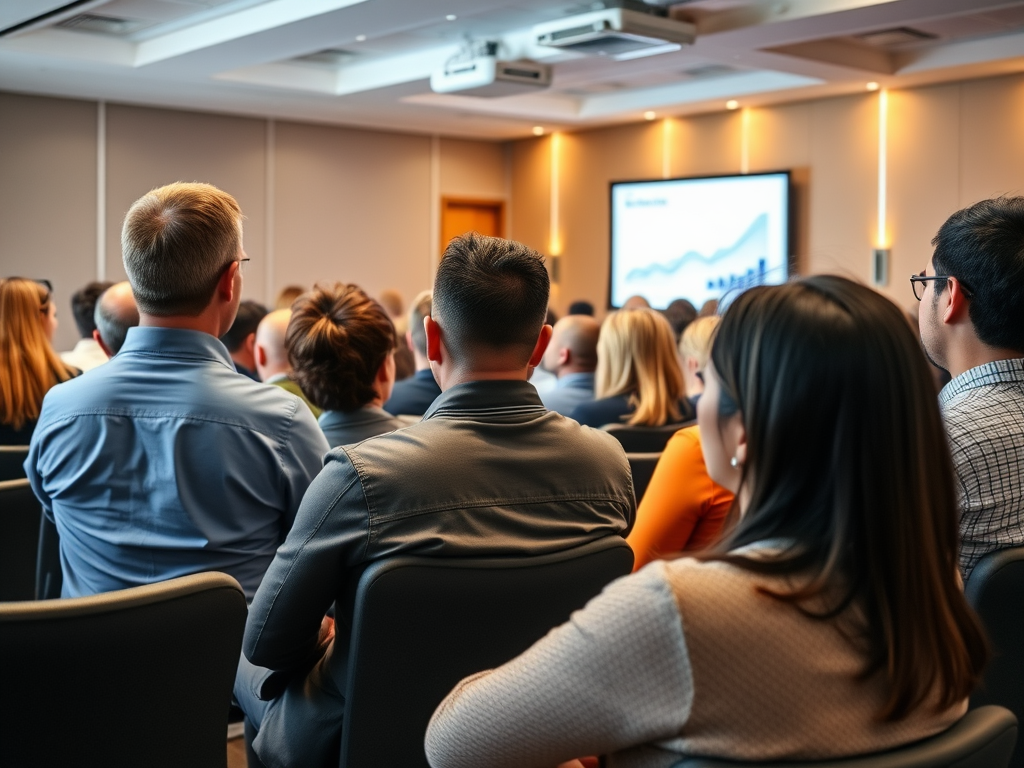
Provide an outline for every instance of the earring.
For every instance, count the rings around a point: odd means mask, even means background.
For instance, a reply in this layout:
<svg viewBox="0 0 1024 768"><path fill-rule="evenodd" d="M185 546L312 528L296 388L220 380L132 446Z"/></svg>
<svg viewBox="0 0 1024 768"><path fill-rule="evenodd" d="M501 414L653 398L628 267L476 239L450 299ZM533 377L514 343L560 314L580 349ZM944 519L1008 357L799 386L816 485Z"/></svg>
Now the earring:
<svg viewBox="0 0 1024 768"><path fill-rule="evenodd" d="M737 468L740 464L738 458L734 456L730 459L730 464L733 468Z"/></svg>

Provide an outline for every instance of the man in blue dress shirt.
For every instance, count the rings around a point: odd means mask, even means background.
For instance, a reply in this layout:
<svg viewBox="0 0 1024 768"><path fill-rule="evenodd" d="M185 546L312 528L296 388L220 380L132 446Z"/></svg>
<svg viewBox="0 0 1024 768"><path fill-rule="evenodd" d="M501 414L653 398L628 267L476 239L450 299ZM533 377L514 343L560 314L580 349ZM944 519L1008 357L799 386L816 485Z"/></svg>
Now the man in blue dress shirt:
<svg viewBox="0 0 1024 768"><path fill-rule="evenodd" d="M584 315L568 315L557 322L554 327L551 341L545 353L542 366L557 376L556 388L541 394L544 406L567 417L577 405L594 400L595 374L597 363L597 344L601 325L592 317Z"/></svg>
<svg viewBox="0 0 1024 768"><path fill-rule="evenodd" d="M306 489L318 472L328 445L307 407L296 396L238 375L219 337L231 326L240 301L243 262L241 212L233 197L209 185L179 183L156 189L139 199L128 212L122 233L123 260L140 313L140 326L130 329L120 353L107 364L47 393L25 466L32 488L59 531L64 598L122 589L204 571L223 571L237 578L250 600L292 523Z"/></svg>

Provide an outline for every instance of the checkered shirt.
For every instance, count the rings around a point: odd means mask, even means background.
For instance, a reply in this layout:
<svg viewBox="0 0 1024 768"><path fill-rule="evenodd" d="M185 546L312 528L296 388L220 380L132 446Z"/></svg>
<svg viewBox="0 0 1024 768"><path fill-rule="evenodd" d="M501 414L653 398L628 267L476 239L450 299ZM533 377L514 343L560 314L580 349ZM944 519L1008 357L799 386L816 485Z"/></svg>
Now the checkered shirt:
<svg viewBox="0 0 1024 768"><path fill-rule="evenodd" d="M971 369L953 379L942 389L939 398L947 429L957 479L961 540L960 567L965 580L982 557L991 551L1024 544L1024 358L991 362Z"/></svg>

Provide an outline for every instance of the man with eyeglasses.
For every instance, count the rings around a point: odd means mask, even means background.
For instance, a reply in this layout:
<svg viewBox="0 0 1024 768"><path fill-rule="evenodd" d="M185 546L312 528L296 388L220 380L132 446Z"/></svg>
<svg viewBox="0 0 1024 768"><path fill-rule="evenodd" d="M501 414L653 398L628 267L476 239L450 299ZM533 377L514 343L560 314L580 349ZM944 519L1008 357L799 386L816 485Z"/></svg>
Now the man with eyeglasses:
<svg viewBox="0 0 1024 768"><path fill-rule="evenodd" d="M203 571L223 571L237 578L250 600L293 521L306 488L319 471L328 444L308 408L292 394L239 376L220 337L233 325L242 289L242 214L234 198L211 185L178 183L155 189L138 200L127 213L122 233L123 259L140 317L139 327L130 328L120 352L107 363L74 380L70 389L54 388L45 399L25 467L32 487L60 535L64 598L127 588Z"/></svg>
<svg viewBox="0 0 1024 768"><path fill-rule="evenodd" d="M934 254L926 269L910 279L920 306L919 320L922 342L930 361L949 372L952 379L939 393L958 482L961 540L960 567L965 581L983 556L995 550L1024 545L1024 197L1003 197L979 202L950 216L933 240Z"/></svg>

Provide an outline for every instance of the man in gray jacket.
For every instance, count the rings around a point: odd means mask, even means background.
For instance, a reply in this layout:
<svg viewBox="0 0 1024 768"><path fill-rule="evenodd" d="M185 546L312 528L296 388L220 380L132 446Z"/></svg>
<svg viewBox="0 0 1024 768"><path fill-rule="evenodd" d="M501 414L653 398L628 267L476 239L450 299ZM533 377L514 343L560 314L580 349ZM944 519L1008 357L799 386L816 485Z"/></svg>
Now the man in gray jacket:
<svg viewBox="0 0 1024 768"><path fill-rule="evenodd" d="M550 341L551 327L544 324L550 284L541 255L516 242L470 234L451 242L442 259L435 280L431 316L424 319L430 365L442 391L419 424L329 452L324 469L308 490L289 536L277 554L251 606L243 648L245 655L235 687L236 699L257 731L253 748L267 767L336 764L344 709L343 687L347 640L334 644L332 622L323 617L336 598L340 607L350 581L369 562L402 553L441 557L538 555L578 546L606 535L624 533L636 513L629 466L616 439L545 409L528 378ZM338 613L339 634L345 637L350 617Z"/></svg>

